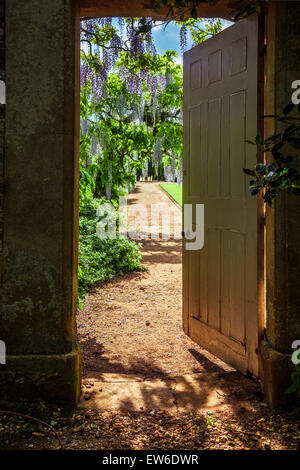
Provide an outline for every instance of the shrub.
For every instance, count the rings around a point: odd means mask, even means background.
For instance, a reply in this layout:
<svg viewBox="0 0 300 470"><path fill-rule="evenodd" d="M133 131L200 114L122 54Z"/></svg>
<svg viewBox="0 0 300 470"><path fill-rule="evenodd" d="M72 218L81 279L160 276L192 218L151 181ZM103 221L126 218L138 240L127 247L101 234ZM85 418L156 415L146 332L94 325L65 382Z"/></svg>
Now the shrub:
<svg viewBox="0 0 300 470"><path fill-rule="evenodd" d="M118 237L114 239L109 238L105 239L99 239L96 233L96 227L101 218L95 214L98 206L106 202L104 198L101 199L87 199L80 209L79 232L79 258L78 281L79 298L83 298L86 293L96 282L110 279L115 275L144 269L140 263L142 256L140 249L140 245L132 241Z"/></svg>
<svg viewBox="0 0 300 470"><path fill-rule="evenodd" d="M254 169L243 169L244 173L252 178L250 182L251 195L256 195L260 192L263 192L263 200L270 206L272 206L273 201L280 193L285 192L296 195L300 195L299 151L300 149L300 107L298 107L299 116L288 116L296 106L291 102L284 108L282 116L264 116L267 118L275 118L278 123L284 125L282 132L277 132L263 140L258 134L255 141L246 141L249 143L258 145L266 154L270 153L272 156L272 160L269 164L258 163Z"/></svg>

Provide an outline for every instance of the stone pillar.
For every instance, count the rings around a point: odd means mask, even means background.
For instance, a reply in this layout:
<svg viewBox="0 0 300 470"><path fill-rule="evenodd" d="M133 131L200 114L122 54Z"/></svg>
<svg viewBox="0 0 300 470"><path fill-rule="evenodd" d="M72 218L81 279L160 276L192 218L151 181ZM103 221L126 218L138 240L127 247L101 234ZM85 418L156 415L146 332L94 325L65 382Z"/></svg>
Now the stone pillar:
<svg viewBox="0 0 300 470"><path fill-rule="evenodd" d="M300 252L300 196L280 195L273 208L267 209L266 222L266 333L262 346L263 374L263 386L267 400L274 408L287 400L284 391L291 382L290 375L294 367L291 361L291 344L296 339L300 339L300 284L299 280ZM266 114L279 114L291 99L292 90L291 85L294 80L300 80L300 1L277 1L270 4L268 9L267 32L266 91ZM275 124L280 131L280 127L271 119L267 119L265 129L266 136L273 134Z"/></svg>
<svg viewBox="0 0 300 470"><path fill-rule="evenodd" d="M3 216L4 194L4 164L5 144L5 140L4 136L5 132L5 0L0 0L0 286L1 284L2 272L3 240Z"/></svg>
<svg viewBox="0 0 300 470"><path fill-rule="evenodd" d="M1 400L37 399L77 402L80 392L80 351L78 347L75 320L77 271L78 195L78 118L75 111L78 92L76 72L79 59L75 53L78 29L76 0L7 0L6 5L6 136L2 286L1 290L0 339L6 342L7 365L0 365Z"/></svg>

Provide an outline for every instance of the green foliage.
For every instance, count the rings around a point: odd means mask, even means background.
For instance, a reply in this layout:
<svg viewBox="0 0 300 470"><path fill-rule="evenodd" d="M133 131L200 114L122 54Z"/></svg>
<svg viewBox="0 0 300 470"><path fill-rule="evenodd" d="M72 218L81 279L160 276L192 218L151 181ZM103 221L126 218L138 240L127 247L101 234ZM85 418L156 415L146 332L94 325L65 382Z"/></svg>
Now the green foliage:
<svg viewBox="0 0 300 470"><path fill-rule="evenodd" d="M155 10L159 10L163 6L167 8L166 21L170 21L175 18L183 21L187 18L197 19L197 8L202 5L211 3L211 0L152 0L152 8ZM248 16L254 13L259 13L263 4L268 2L270 0L248 0L246 3L242 0L237 0L236 4L240 3L240 6L238 5L232 10L228 13L231 15L232 19L237 20Z"/></svg>
<svg viewBox="0 0 300 470"><path fill-rule="evenodd" d="M273 201L281 192L285 192L296 195L300 195L300 174L298 169L300 142L300 118L288 116L291 111L296 107L291 101L285 108L282 116L265 116L268 118L274 118L285 126L281 132L276 132L271 136L263 140L258 135L255 141L248 141L249 144L255 144L262 148L263 152L271 153L273 161L267 164L260 163L255 166L254 170L248 169L243 169L244 173L252 178L250 182L251 195L256 195L262 191L264 200L267 204L271 206ZM300 115L300 106L298 109Z"/></svg>
<svg viewBox="0 0 300 470"><path fill-rule="evenodd" d="M116 28L111 25L107 25L99 27L95 27L95 28L94 32L88 31L81 25L81 30L84 34L84 37L81 38L81 42L87 42L90 47L90 54L93 55L92 48L91 46L93 45L97 46L101 45L103 47L109 43L115 34L116 32Z"/></svg>
<svg viewBox="0 0 300 470"><path fill-rule="evenodd" d="M295 365L295 369L292 373L291 375L292 383L285 391L286 394L296 394L296 399L299 404L300 402L300 364L296 364L298 365ZM300 413L300 406L295 409L294 409L292 413L296 414Z"/></svg>
<svg viewBox="0 0 300 470"><path fill-rule="evenodd" d="M286 391L287 394L297 392L297 395L300 399L300 364L298 364L297 366L296 364L295 370L291 375L292 380L292 384Z"/></svg>
<svg viewBox="0 0 300 470"><path fill-rule="evenodd" d="M37 405L37 409L38 413L42 416L44 416L47 410L47 406L45 402L44 401L40 401Z"/></svg>
<svg viewBox="0 0 300 470"><path fill-rule="evenodd" d="M133 50L128 48L126 41L116 46L111 41L116 32L114 26L104 25L87 30L82 26L81 41L89 46L81 50L81 62L90 68L95 78L103 72L103 54L97 54L97 47L107 50L118 48L117 58L113 69L109 71L103 84L101 99L93 93L90 79L81 90L80 110L81 120L80 157L80 218L79 231L80 235L78 276L79 280L79 295L81 299L95 282L107 280L116 274L142 269L140 264L141 256L138 244L120 238L112 239L99 239L96 233L96 227L101 218L96 215L97 206L106 201L107 195L116 207L119 196L123 195L135 185L136 175L140 175L148 161L152 177L163 176L163 166L174 163L180 169L182 154L182 118L183 76L182 67L174 62L177 55L173 50L160 55L137 48ZM188 25L195 39L199 42L220 30L221 21L207 21L200 31L199 21L189 21ZM155 96L149 91L145 77L141 78L142 93L138 94L128 90L125 76L129 74L133 77L144 77L145 70L158 81ZM147 19L123 19L146 42L150 26ZM179 189L175 199L182 203L181 186L171 185ZM165 77L166 84L161 84L161 77Z"/></svg>
<svg viewBox="0 0 300 470"><path fill-rule="evenodd" d="M159 86L157 92L157 98L152 97L144 82L142 97L127 91L126 82L117 72L110 73L104 85L103 96L100 102L92 96L90 84L82 88L81 99L81 117L89 124L86 132L81 131L80 166L80 197L82 201L92 195L98 197L105 196L108 185L110 186L110 199L115 201L129 189L135 185L136 174L144 168L146 162L152 159L155 141L159 138L161 142L162 162L168 166L175 156L178 166L182 156L182 124L181 119L182 97L182 67L174 63L176 53L169 51L162 56L153 57L148 64L152 71L152 75L163 74L169 79L166 88ZM140 64L122 54L117 67L129 66L131 73L138 73ZM98 152L92 154L91 148L94 138L99 142ZM136 114L141 113L138 120Z"/></svg>
<svg viewBox="0 0 300 470"><path fill-rule="evenodd" d="M83 47L81 57L82 65L92 71L94 77L102 77L105 57L110 54L115 67L107 69L106 79L102 84L101 99L92 92L91 82L87 82L81 93L81 117L85 124L85 129L81 133L80 168L81 175L80 184L80 196L82 201L86 197L106 197L114 201L127 192L135 185L136 178L149 163L152 178L163 178L163 167L173 165L180 171L182 164L183 137L182 126L183 73L181 66L175 63L177 53L169 50L163 56L153 52L152 48L142 47L141 44L149 44L152 40L148 33L156 23L149 19L128 18L121 20L130 31L131 39L127 38L111 41L116 32L114 26L98 26L91 30L88 24L81 26L81 41L89 45L88 51ZM190 29L195 42L201 42L222 29L221 20L213 20L189 19L182 27ZM128 81L131 77L142 85L142 92L133 92L134 87L128 87ZM149 75L156 81L155 93L149 90ZM98 150L95 152L95 142L98 142ZM165 76L166 86L161 78ZM131 47L132 41L137 47Z"/></svg>
<svg viewBox="0 0 300 470"><path fill-rule="evenodd" d="M140 263L141 258L140 245L118 237L114 239L99 239L96 233L96 227L101 218L96 215L97 206L106 201L107 194L116 207L119 196L124 195L135 183L136 175L141 173L147 161L151 162L155 142L160 138L163 142L161 151L164 158L171 159L176 152L177 159L181 158L182 146L182 127L181 118L182 96L182 67L175 64L176 52L169 51L161 56L143 51L129 49L124 40L118 47L118 56L113 69L108 74L102 85L101 100L93 91L90 79L81 90L80 110L81 120L80 157L80 180L79 267L78 271L79 287L79 297L82 298L95 282L106 280L117 274L143 269ZM101 73L103 65L103 54L97 54L97 46L109 50L112 46L111 40L116 30L111 26L101 26L88 31L82 27L82 42L88 43L88 49L82 49L81 61L92 70L94 78ZM142 79L142 94L129 93L125 77L129 75L143 77L145 68L151 76L158 78L155 98L148 90L146 80ZM133 18L123 20L141 35L148 34L148 25L146 21ZM163 87L159 80L161 76L167 76L167 86ZM157 170L153 165L153 177ZM124 68L128 72L124 76ZM162 172L161 165L158 171Z"/></svg>
<svg viewBox="0 0 300 470"><path fill-rule="evenodd" d="M208 19L204 20L201 18L193 19L195 18L190 18L182 22L178 22L179 25L186 28L190 31L192 39L195 44L200 44L202 43L214 35L222 31L222 21L219 19Z"/></svg>
<svg viewBox="0 0 300 470"><path fill-rule="evenodd" d="M80 237L79 244L79 268L78 272L79 290L79 298L83 298L86 293L96 282L110 279L115 275L145 269L139 264L142 257L140 250L140 245L126 239L119 238L111 239L99 239L96 233L96 228L102 217L96 215L97 207L101 204L107 202L104 198L100 199L85 198L81 205L79 227L79 233ZM105 211L105 216L110 217L109 211ZM112 206L111 211L114 210Z"/></svg>
<svg viewBox="0 0 300 470"><path fill-rule="evenodd" d="M130 72L134 75L137 74L146 69L151 72L152 75L157 75L166 72L171 72L173 68L174 64L174 59L177 55L176 51L167 51L162 55L154 54L150 52L135 53L122 51L119 57L118 63L118 67L124 67Z"/></svg>

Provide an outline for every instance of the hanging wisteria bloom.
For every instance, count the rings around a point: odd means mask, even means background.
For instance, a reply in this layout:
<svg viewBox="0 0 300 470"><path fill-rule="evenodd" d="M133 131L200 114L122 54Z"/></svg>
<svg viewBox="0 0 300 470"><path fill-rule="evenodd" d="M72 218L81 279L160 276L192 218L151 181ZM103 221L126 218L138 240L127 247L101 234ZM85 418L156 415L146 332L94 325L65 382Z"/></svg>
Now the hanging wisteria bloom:
<svg viewBox="0 0 300 470"><path fill-rule="evenodd" d="M90 166L89 171L83 174L93 176L96 194L114 200L119 194L126 193L134 187L137 178L142 176L154 178L163 177L163 168L169 165L168 178L175 178L174 169L181 154L182 143L181 120L182 68L175 63L176 52L168 51L162 55L158 55L149 27L151 19L113 18L101 18L95 19L81 20L81 71L80 82L82 86L82 115L84 120L81 124L81 164Z"/></svg>
<svg viewBox="0 0 300 470"><path fill-rule="evenodd" d="M92 91L99 100L102 97L103 87L109 73L116 68L118 60L122 54L127 54L129 58L133 58L136 60L148 54L156 57L157 53L151 33L151 30L144 33L139 32L139 26L137 22L130 19L119 18L118 22L119 28L114 23L112 18L85 19L81 23L81 85L86 85L89 80L92 82ZM141 97L143 84L144 82L152 96L156 95L158 91L158 84L162 90L166 85L164 73L156 76L145 67L133 71L122 65L117 67L121 77L125 79L128 91ZM147 17L146 22L150 24L152 20ZM123 34L126 28L126 36Z"/></svg>

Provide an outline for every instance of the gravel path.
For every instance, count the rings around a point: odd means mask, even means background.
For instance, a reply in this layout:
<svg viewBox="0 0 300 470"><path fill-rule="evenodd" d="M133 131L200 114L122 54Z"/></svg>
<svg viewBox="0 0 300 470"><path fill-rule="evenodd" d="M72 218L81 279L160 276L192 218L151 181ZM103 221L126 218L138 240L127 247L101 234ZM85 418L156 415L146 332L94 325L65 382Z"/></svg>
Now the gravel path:
<svg viewBox="0 0 300 470"><path fill-rule="evenodd" d="M229 370L228 366L191 341L182 331L182 251L180 239L160 240L142 240L143 264L149 268L147 272L132 273L114 278L111 282L96 286L87 297L85 308L78 314L78 330L83 353L83 369L84 377L93 377L93 373L116 373L140 375L145 378L154 377L162 377L211 371ZM149 208L151 204L164 204L165 212L169 208L176 212L175 231L181 233L181 211L170 199L157 183L146 182L138 184L135 192L129 195L128 202L130 208L135 204L144 204ZM148 231L143 226L142 231ZM156 225L155 232L159 231Z"/></svg>

